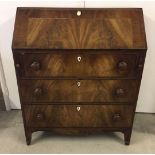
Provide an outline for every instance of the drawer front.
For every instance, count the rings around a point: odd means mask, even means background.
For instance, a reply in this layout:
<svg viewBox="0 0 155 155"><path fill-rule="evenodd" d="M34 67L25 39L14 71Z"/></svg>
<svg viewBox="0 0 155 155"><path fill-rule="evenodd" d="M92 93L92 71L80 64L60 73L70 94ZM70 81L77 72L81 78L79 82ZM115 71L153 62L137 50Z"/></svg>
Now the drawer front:
<svg viewBox="0 0 155 155"><path fill-rule="evenodd" d="M22 61L23 70L23 75L21 76L30 77L133 77L138 76L139 72L137 72L138 66L137 68L136 62L137 58L135 54L103 54L34 54L26 53L21 57Z"/></svg>
<svg viewBox="0 0 155 155"><path fill-rule="evenodd" d="M27 125L33 127L128 127L131 125L133 116L133 112L134 108L131 106L126 106L118 105L120 106L108 105L84 105L80 106L76 105L48 105L44 106L40 105L27 105L25 106L24 107L24 113Z"/></svg>
<svg viewBox="0 0 155 155"><path fill-rule="evenodd" d="M78 80L80 81L74 80L20 80L20 86L21 98L23 102L61 102L102 102L131 102L135 102L137 98L137 96L139 81L137 80Z"/></svg>

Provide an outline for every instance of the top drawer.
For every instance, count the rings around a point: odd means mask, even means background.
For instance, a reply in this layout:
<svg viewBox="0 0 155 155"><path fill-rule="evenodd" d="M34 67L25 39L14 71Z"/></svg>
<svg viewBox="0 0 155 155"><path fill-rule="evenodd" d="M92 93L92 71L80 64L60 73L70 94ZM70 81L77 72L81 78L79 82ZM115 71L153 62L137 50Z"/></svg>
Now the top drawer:
<svg viewBox="0 0 155 155"><path fill-rule="evenodd" d="M99 54L85 53L84 54L78 53L62 53L25 53L21 54L18 54L15 56L16 68L18 75L22 76L23 77L74 77L78 78L78 77L82 78L89 77L137 77L139 73L138 68L139 64L137 64L137 55L133 54L103 54L97 53ZM142 64L143 66L143 61Z"/></svg>

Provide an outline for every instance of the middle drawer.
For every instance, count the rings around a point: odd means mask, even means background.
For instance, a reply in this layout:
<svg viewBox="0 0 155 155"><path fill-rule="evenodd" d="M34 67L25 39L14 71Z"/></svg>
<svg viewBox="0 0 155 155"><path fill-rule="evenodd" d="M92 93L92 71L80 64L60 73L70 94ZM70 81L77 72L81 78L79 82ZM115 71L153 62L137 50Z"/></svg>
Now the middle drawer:
<svg viewBox="0 0 155 155"><path fill-rule="evenodd" d="M137 80L22 80L22 78L19 82L21 91L21 98L24 103L29 102L56 102L60 104L62 102L72 103L73 102L105 102L133 102L137 100L139 81Z"/></svg>

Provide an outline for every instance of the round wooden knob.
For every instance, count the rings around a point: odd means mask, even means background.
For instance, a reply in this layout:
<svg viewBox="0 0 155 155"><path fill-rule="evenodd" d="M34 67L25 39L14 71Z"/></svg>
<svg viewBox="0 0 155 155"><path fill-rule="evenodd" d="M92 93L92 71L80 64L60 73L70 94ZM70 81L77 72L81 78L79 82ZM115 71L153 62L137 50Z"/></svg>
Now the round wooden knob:
<svg viewBox="0 0 155 155"><path fill-rule="evenodd" d="M33 62L30 66L32 69L36 71L40 69L40 63L38 62Z"/></svg>
<svg viewBox="0 0 155 155"><path fill-rule="evenodd" d="M41 113L37 113L36 115L36 119L39 120L43 120L44 119L44 115Z"/></svg>
<svg viewBox="0 0 155 155"><path fill-rule="evenodd" d="M17 67L15 68L20 68L20 64L17 63L15 66Z"/></svg>
<svg viewBox="0 0 155 155"><path fill-rule="evenodd" d="M142 69L143 67L142 63L141 65L140 63L138 66L139 69Z"/></svg>
<svg viewBox="0 0 155 155"><path fill-rule="evenodd" d="M115 121L119 121L121 119L121 115L119 113L115 113L112 118L114 122Z"/></svg>
<svg viewBox="0 0 155 155"><path fill-rule="evenodd" d="M127 62L123 61L120 61L118 64L118 68L121 69L126 69L127 67Z"/></svg>
<svg viewBox="0 0 155 155"><path fill-rule="evenodd" d="M37 96L40 96L42 93L42 89L41 88L37 88L34 90L34 94Z"/></svg>
<svg viewBox="0 0 155 155"><path fill-rule="evenodd" d="M116 89L116 95L119 96L123 96L125 92L124 89L120 88L118 89Z"/></svg>

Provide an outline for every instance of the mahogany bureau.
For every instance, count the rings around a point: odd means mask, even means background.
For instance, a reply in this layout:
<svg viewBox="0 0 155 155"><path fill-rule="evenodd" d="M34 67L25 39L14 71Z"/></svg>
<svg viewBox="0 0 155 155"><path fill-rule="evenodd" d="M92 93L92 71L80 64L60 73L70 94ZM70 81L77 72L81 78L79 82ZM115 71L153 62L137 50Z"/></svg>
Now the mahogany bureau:
<svg viewBox="0 0 155 155"><path fill-rule="evenodd" d="M122 132L124 135L125 144L128 145L130 141L134 117L139 90L147 47L144 26L143 13L141 8L103 9L72 9L40 8L17 8L12 47L19 91L27 144L31 144L31 136L33 132L40 131L55 131L68 134L87 134L106 131L117 132Z"/></svg>

